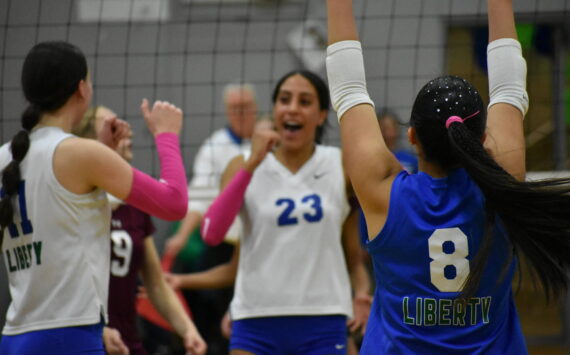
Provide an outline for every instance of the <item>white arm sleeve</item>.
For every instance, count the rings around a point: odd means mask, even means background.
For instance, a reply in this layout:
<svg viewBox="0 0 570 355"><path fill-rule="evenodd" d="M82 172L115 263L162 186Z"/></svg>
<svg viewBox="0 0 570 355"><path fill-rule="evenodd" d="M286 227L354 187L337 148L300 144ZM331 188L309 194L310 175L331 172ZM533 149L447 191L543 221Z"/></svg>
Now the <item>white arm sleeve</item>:
<svg viewBox="0 0 570 355"><path fill-rule="evenodd" d="M360 41L350 41L343 41L334 43L327 48L326 66L332 105L338 116L339 122L344 114L351 108L360 104L369 104L375 106L367 91L363 57Z"/></svg>
<svg viewBox="0 0 570 355"><path fill-rule="evenodd" d="M522 54L522 49L520 44L517 40L510 38L502 38L489 43L487 50L488 72L490 101L488 108L498 103L504 103L512 105L521 111L524 117L528 110L529 105L529 101L526 89L526 79L527 69L526 62Z"/></svg>

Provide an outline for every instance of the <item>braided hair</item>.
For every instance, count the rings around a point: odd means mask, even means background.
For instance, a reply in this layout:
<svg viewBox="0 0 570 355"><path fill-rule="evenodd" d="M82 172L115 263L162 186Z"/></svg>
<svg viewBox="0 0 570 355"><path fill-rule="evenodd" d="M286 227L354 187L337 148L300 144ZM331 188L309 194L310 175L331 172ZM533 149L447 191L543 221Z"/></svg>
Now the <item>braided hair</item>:
<svg viewBox="0 0 570 355"><path fill-rule="evenodd" d="M4 231L13 221L14 209L12 201L17 194L21 179L20 164L25 158L30 146L30 132L38 123L43 113L55 111L62 107L77 89L81 80L85 80L87 76L87 63L84 55L77 47L69 43L60 41L49 41L37 44L30 50L25 59L23 66L21 80L22 89L28 105L21 117L21 124L22 128L12 139L10 147L12 155L12 160L2 171L1 177L3 192L0 202L0 246L2 242Z"/></svg>

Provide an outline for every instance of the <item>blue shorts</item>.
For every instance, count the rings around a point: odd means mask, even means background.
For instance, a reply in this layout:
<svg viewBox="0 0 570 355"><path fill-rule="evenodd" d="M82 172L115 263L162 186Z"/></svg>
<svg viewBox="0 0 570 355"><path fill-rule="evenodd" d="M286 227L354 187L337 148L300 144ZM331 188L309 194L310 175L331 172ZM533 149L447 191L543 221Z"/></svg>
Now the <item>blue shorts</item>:
<svg viewBox="0 0 570 355"><path fill-rule="evenodd" d="M32 355L87 354L91 354L104 355L105 353L102 339L103 323L93 325L59 328L33 331L16 335L3 335L0 344L0 354L5 355Z"/></svg>
<svg viewBox="0 0 570 355"><path fill-rule="evenodd" d="M329 316L290 316L255 318L237 320L232 323L232 332L230 342L230 350L243 350L259 355L285 355L294 354L313 355L346 354L347 336L346 316L336 315Z"/></svg>

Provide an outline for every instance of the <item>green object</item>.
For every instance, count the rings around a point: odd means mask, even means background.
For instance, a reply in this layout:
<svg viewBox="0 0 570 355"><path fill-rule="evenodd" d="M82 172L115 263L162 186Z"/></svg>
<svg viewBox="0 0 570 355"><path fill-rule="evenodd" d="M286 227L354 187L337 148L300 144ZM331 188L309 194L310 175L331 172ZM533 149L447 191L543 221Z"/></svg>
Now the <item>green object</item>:
<svg viewBox="0 0 570 355"><path fill-rule="evenodd" d="M200 234L200 228L198 227L189 235L187 242L183 248L182 248L177 256L178 260L192 261L196 260L202 254L205 247ZM172 223L172 234L178 230L180 222Z"/></svg>
<svg viewBox="0 0 570 355"><path fill-rule="evenodd" d="M569 83L565 85L567 86L566 91L564 94L564 100L565 104L564 113L566 117L566 125L569 126L570 126L570 89L567 87L570 87L570 83Z"/></svg>
<svg viewBox="0 0 570 355"><path fill-rule="evenodd" d="M523 50L531 48L532 46L533 41L535 32L535 26L531 24L517 24L516 29L519 41Z"/></svg>

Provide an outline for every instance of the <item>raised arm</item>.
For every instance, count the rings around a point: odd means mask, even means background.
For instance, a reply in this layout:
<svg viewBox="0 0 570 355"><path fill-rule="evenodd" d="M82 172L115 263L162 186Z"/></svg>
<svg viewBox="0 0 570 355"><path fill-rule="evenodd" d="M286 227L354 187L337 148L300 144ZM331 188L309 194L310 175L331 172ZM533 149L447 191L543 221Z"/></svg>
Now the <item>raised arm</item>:
<svg viewBox="0 0 570 355"><path fill-rule="evenodd" d="M489 39L488 56L490 102L488 113L487 134L485 145L499 165L516 178L522 181L525 177L525 144L523 128L523 118L528 108L528 97L526 91L526 63L522 55L522 50L517 38L512 4L512 0L488 0Z"/></svg>
<svg viewBox="0 0 570 355"><path fill-rule="evenodd" d="M72 192L79 193L88 193L95 187L99 187L120 199L150 214L166 220L179 220L186 214L188 196L186 185L186 178L181 155L178 135L182 125L182 112L170 103L156 101L151 111L145 99L142 106L147 125L154 137L160 161L160 182L153 178L132 167L121 157L109 148L93 140L73 138L62 141L54 157L54 170L59 181Z"/></svg>
<svg viewBox="0 0 570 355"><path fill-rule="evenodd" d="M254 171L265 158L267 154L278 141L279 137L277 132L267 130L254 133L250 157L245 161L242 155L238 156L231 161L226 168L221 180L221 192L212 203L205 214L203 220L201 227L201 234L204 241L210 245L217 245L222 242L226 234L240 210L244 199L246 190L252 178Z"/></svg>
<svg viewBox="0 0 570 355"><path fill-rule="evenodd" d="M337 112L340 121L343 155L345 168L353 184L357 196L368 218L376 220L375 215L385 216L388 208L389 189L379 189L378 184L388 182L402 169L397 160L387 147L383 139L372 102L367 92L361 46L358 39L352 7L352 0L327 0L328 16L329 46L327 50L327 71L333 106Z"/></svg>

